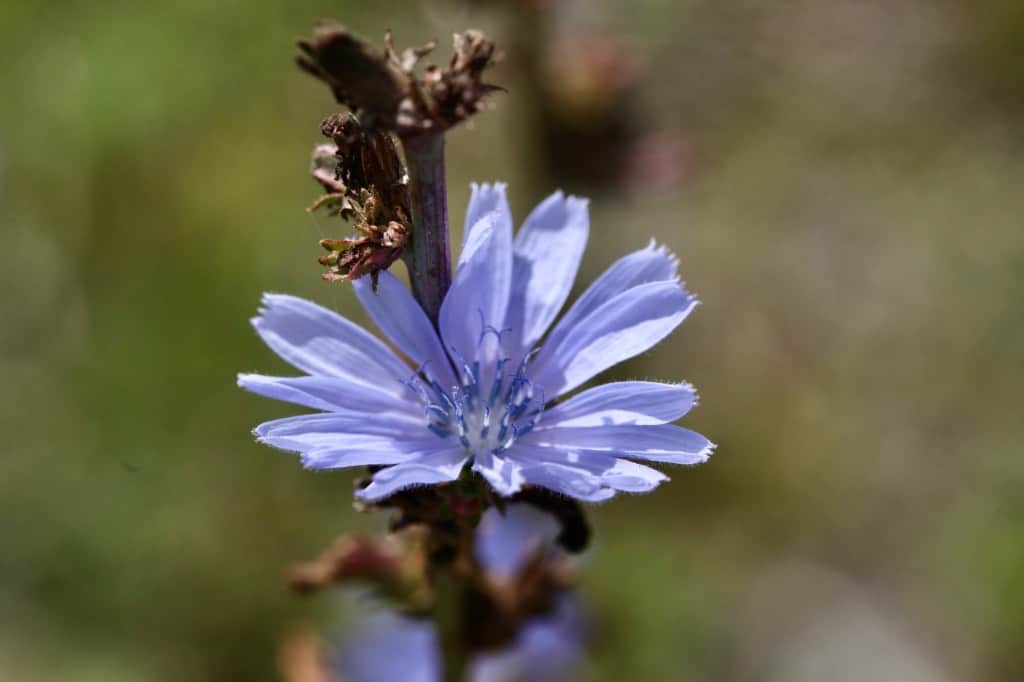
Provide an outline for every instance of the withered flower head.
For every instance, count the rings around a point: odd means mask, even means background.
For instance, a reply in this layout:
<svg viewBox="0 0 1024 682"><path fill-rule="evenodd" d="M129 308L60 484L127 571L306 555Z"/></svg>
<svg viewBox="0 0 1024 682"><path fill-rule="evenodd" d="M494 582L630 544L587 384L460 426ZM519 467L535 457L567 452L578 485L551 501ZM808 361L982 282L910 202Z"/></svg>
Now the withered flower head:
<svg viewBox="0 0 1024 682"><path fill-rule="evenodd" d="M421 76L417 71L419 60L435 48L435 43L395 52L389 32L385 39L386 49L380 52L335 22L325 20L316 27L311 38L300 40L298 46L301 52L297 59L300 68L322 81L330 88L337 101L356 113L365 126L394 132L404 137L445 130L470 117L480 109L483 96L500 88L482 82L483 72L495 59L495 46L480 32L473 29L454 36L454 53L447 66L426 65Z"/></svg>
<svg viewBox="0 0 1024 682"><path fill-rule="evenodd" d="M311 172L314 178L328 192L317 200L309 210L323 209L352 223L358 235L343 239L326 239L319 242L329 253L320 259L320 263L330 269L323 277L329 280L345 279L352 280L370 274L375 288L379 272L386 269L401 256L407 241L411 218L408 181L393 141L388 133L364 127L352 114L336 114L322 122L321 131L334 142L314 148Z"/></svg>

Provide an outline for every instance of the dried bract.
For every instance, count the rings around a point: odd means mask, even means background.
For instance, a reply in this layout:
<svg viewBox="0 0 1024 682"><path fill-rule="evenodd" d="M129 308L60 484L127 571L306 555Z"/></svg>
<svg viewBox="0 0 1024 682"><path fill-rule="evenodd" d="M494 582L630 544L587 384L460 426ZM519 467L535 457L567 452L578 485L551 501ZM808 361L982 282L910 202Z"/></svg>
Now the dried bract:
<svg viewBox="0 0 1024 682"><path fill-rule="evenodd" d="M370 274L375 286L379 272L388 268L401 256L407 242L411 220L408 180L394 143L388 133L364 127L352 114L337 114L326 119L321 126L322 133L333 140L333 144L321 145L314 148L311 171L313 178L327 191L308 210L313 211L321 209L352 223L358 235L343 239L326 239L319 242L329 253L320 259L320 263L330 269L323 277L329 280L345 279L351 280Z"/></svg>

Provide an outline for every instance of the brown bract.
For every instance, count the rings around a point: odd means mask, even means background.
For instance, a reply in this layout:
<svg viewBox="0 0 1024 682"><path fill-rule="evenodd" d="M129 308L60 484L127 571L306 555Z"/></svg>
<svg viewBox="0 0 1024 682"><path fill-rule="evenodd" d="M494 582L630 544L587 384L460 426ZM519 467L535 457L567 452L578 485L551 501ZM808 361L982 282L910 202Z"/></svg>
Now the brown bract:
<svg viewBox="0 0 1024 682"><path fill-rule="evenodd" d="M314 148L311 172L314 178L327 192L310 207L309 211L324 210L351 223L357 235L341 239L323 239L320 243L329 253L318 260L329 269L323 276L327 280L354 279L370 274L375 290L378 275L402 255L407 242L411 221L408 179L392 139L388 133L363 127L353 114L336 114L326 119L321 125L322 134L332 139L333 144L320 145Z"/></svg>

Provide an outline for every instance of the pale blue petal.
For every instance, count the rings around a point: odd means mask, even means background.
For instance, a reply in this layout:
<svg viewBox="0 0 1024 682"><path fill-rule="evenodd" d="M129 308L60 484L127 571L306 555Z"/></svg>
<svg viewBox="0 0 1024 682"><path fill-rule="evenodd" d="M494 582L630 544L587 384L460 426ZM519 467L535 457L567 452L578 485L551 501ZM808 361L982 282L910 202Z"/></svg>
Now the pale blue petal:
<svg viewBox="0 0 1024 682"><path fill-rule="evenodd" d="M497 214L492 212L481 218L462 254L452 285L440 308L439 325L446 349L454 349L455 358L471 359L480 357L479 346L485 330L489 328L501 330L508 304L511 281L511 227L498 219Z"/></svg>
<svg viewBox="0 0 1024 682"><path fill-rule="evenodd" d="M545 348L557 345L566 334L579 322L608 301L630 288L651 282L673 280L677 278L678 262L664 247L659 247L652 241L648 247L624 256L610 266L589 286L561 320L555 325L545 343Z"/></svg>
<svg viewBox="0 0 1024 682"><path fill-rule="evenodd" d="M641 381L626 381L600 385L580 393L544 413L543 420L535 429L543 430L553 427L585 427L623 425L652 425L668 423L681 418L696 404L696 391L687 383L675 384Z"/></svg>
<svg viewBox="0 0 1024 682"><path fill-rule="evenodd" d="M580 499L591 501L600 501L611 496L604 488L632 493L649 492L662 482L667 481L668 477L654 469L617 457L613 454L594 450L563 447L556 448L525 443L517 443L512 451L513 456L523 464L524 477L531 483L551 488ZM551 465L545 469L546 476L556 475L568 479L558 488L553 487L550 482L544 483L533 474L533 467L541 463Z"/></svg>
<svg viewBox="0 0 1024 682"><path fill-rule="evenodd" d="M615 491L605 486L600 477L582 469L554 464L546 463L523 467L523 475L527 483L549 489L575 499L588 502L599 502L609 499L615 495Z"/></svg>
<svg viewBox="0 0 1024 682"><path fill-rule="evenodd" d="M491 213L497 213L499 221L507 225L511 233L513 223L506 193L507 184L503 183L471 183L471 196L468 204L463 234L462 245L464 251L472 233L483 217Z"/></svg>
<svg viewBox="0 0 1024 682"><path fill-rule="evenodd" d="M410 462L388 467L375 473L371 482L367 487L357 492L356 496L365 501L373 502L385 498L398 491L409 487L445 483L457 479L467 458L461 448L443 445L444 441L437 439L438 449L432 453Z"/></svg>
<svg viewBox="0 0 1024 682"><path fill-rule="evenodd" d="M397 397L394 392L404 387L394 381L391 390L352 381L343 377L304 376L300 377L274 377L255 374L238 374L238 385L243 388L259 395L282 401L327 411L361 410L367 412L406 412L410 414L421 414L422 410L411 393Z"/></svg>
<svg viewBox="0 0 1024 682"><path fill-rule="evenodd" d="M426 458L455 450L435 438L412 440L357 435L348 437L332 446L302 452L301 460L306 469L334 469L361 466L381 466L417 464Z"/></svg>
<svg viewBox="0 0 1024 682"><path fill-rule="evenodd" d="M699 433L670 424L656 426L626 426L579 428L554 428L543 431L534 431L523 437L524 445L533 445L570 451L605 453L650 461L689 465L702 463L708 459L715 446Z"/></svg>
<svg viewBox="0 0 1024 682"><path fill-rule="evenodd" d="M530 437L524 437L510 449L509 454L525 466L529 466L541 463L549 463L581 470L599 476L614 468L618 459L613 455L600 452L560 447L556 448L540 445L530 442Z"/></svg>
<svg viewBox="0 0 1024 682"><path fill-rule="evenodd" d="M262 423L253 430L259 442L294 452L305 452L315 449L340 446L353 442L359 442L361 437L371 437L366 440L386 440L392 442L399 440L415 440L431 435L424 428L425 419L394 413L383 413L371 414L354 412L336 412L294 416Z"/></svg>
<svg viewBox="0 0 1024 682"><path fill-rule="evenodd" d="M521 466L521 476L527 483L543 487L583 501L596 502L611 498L615 492L601 479L605 472L613 470L616 464L616 457L605 453L562 447L548 447L531 443L517 442L509 453Z"/></svg>
<svg viewBox="0 0 1024 682"><path fill-rule="evenodd" d="M499 456L486 451L475 455L472 469L483 477L498 494L505 496L513 495L520 491L523 483L522 467L519 462L511 457Z"/></svg>
<svg viewBox="0 0 1024 682"><path fill-rule="evenodd" d="M566 301L576 276L589 234L589 217L587 200L571 196L567 198L559 191L548 197L530 213L516 237L514 246L513 287L505 325L514 339L509 347L518 353L517 361L531 349L546 331Z"/></svg>
<svg viewBox="0 0 1024 682"><path fill-rule="evenodd" d="M528 558L541 547L552 547L561 530L560 525L552 515L527 504L512 504L503 512L493 507L485 512L476 530L476 555L483 567L492 575L508 579L516 574Z"/></svg>
<svg viewBox="0 0 1024 682"><path fill-rule="evenodd" d="M252 323L265 342L282 358L297 368L311 374L346 378L357 383L374 385L399 395L404 389L401 382L410 376L410 370L386 345L364 330L332 311L302 299L286 295L266 294L263 299L264 307Z"/></svg>
<svg viewBox="0 0 1024 682"><path fill-rule="evenodd" d="M441 657L434 626L430 621L413 619L391 612L380 612L360 620L361 627L348 638L334 659L334 668L340 681L347 682L441 682Z"/></svg>
<svg viewBox="0 0 1024 682"><path fill-rule="evenodd" d="M575 325L559 343L545 345L544 351L531 372L534 383L542 388L550 399L577 387L599 373L656 345L681 323L698 303L678 282L671 280L638 285L609 300Z"/></svg>
<svg viewBox="0 0 1024 682"><path fill-rule="evenodd" d="M609 487L619 491L634 493L648 493L662 483L669 480L668 476L650 467L621 458L616 460L615 466L601 474L602 482Z"/></svg>
<svg viewBox="0 0 1024 682"><path fill-rule="evenodd" d="M407 288L388 271L380 272L377 293L373 291L369 278L357 279L352 283L359 301L380 330L425 373L446 388L455 385L456 381L447 355L444 351L435 329L426 314Z"/></svg>

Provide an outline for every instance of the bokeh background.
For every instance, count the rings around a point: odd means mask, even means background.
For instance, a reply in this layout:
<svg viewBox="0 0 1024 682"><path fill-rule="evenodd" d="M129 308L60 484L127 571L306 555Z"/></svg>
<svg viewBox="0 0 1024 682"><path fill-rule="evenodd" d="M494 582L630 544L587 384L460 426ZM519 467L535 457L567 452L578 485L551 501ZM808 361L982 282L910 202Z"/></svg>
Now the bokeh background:
<svg viewBox="0 0 1024 682"><path fill-rule="evenodd" d="M363 321L347 286L320 281L317 239L346 234L341 225L303 211L319 192L306 173L320 118L337 109L324 89L292 67L293 43L320 16L333 16L374 39L391 26L401 46L439 38L447 59L447 35L470 25L487 29L507 53L492 79L508 89L487 113L449 135L450 205L459 229L471 180L507 179L516 218L557 187L592 197L592 238L580 282L655 236L679 254L685 278L705 304L660 348L611 372L614 377L688 378L702 390L702 404L685 422L721 444L715 458L650 495L620 499L592 510L598 536L581 587L599 623L583 680L784 682L1010 680L1024 679L1024 354L1024 5L1014 0L689 0L379 3L240 0L151 3L5 0L0 8L0 678L6 680L255 682L278 679L279 642L300 625L332 637L346 628L346 610L330 598L301 599L286 591L281 575L291 562L315 556L339 531L380 528L382 518L352 511L350 473L304 473L295 458L254 444L248 429L284 408L235 388L236 371L285 372L246 323L265 289L304 295Z"/></svg>

